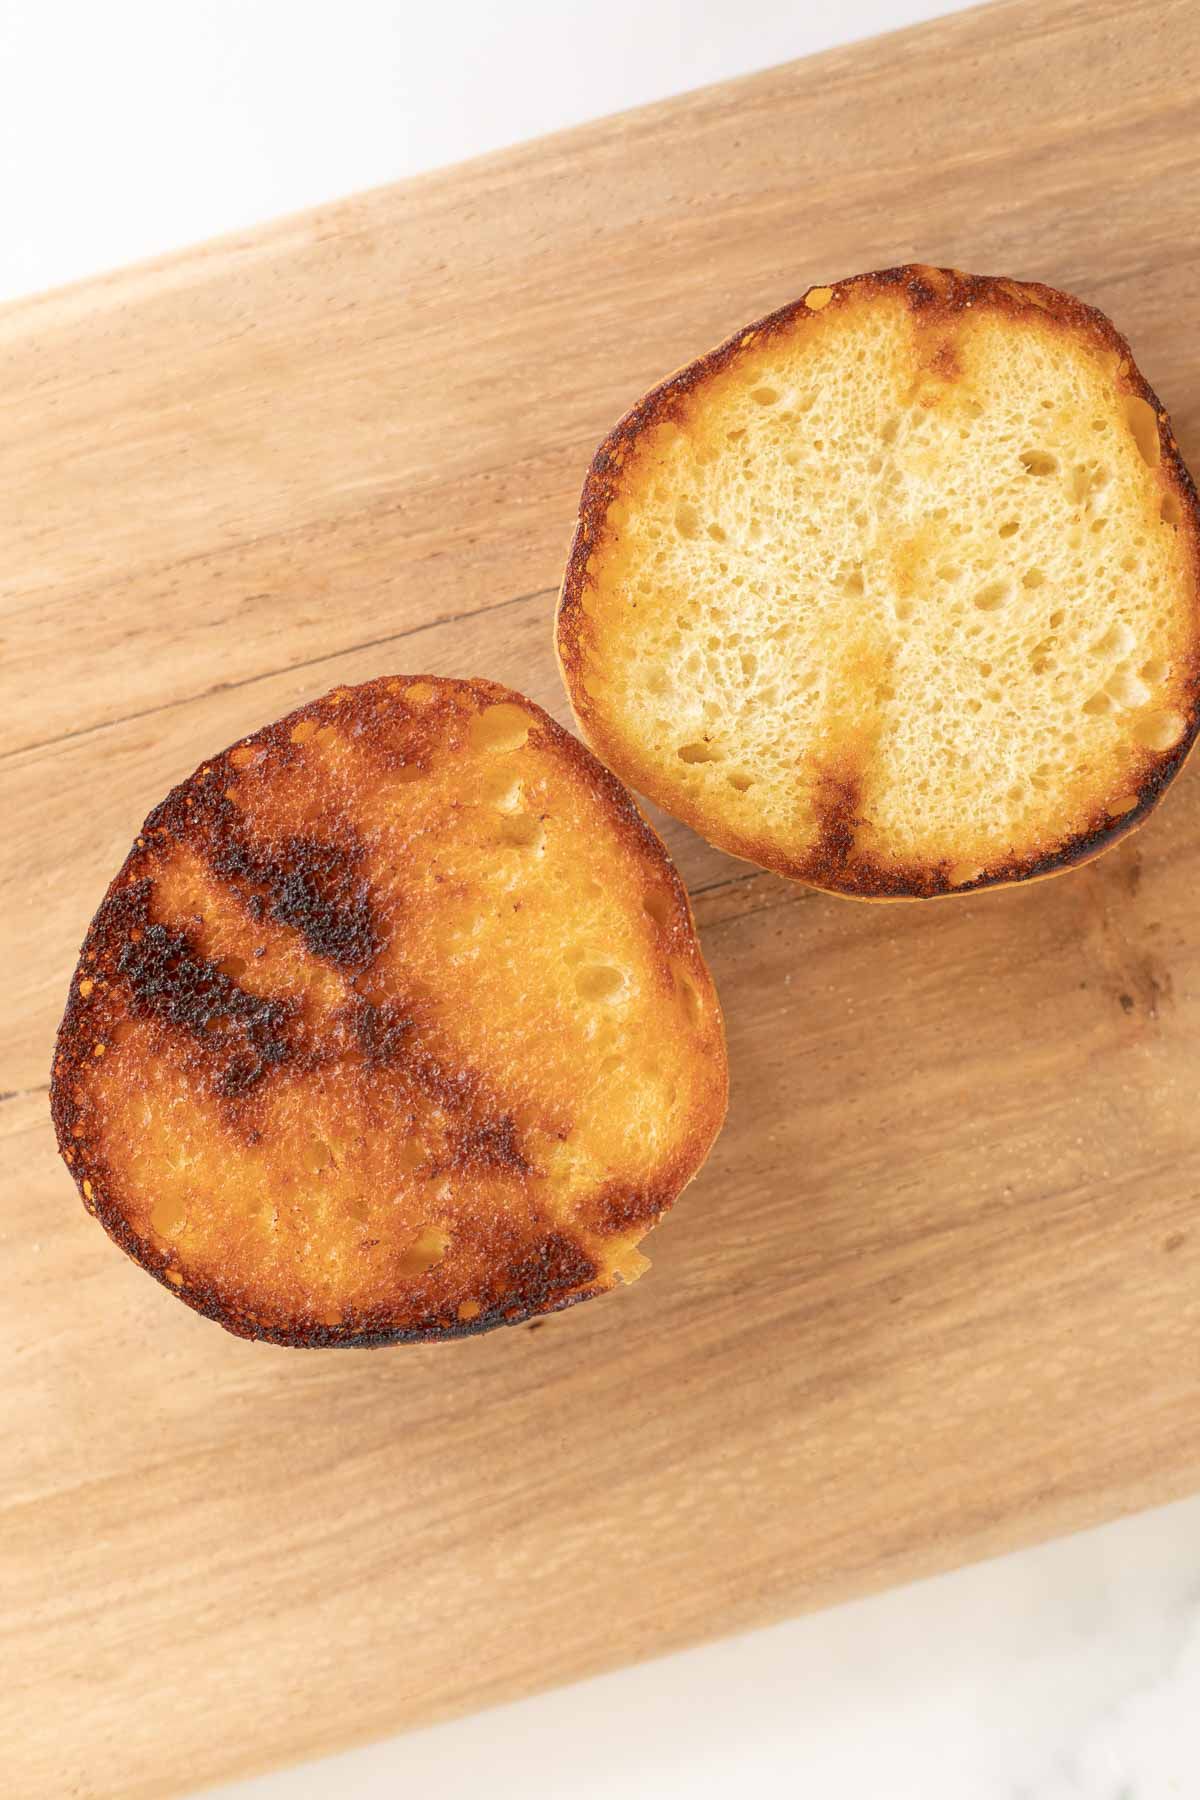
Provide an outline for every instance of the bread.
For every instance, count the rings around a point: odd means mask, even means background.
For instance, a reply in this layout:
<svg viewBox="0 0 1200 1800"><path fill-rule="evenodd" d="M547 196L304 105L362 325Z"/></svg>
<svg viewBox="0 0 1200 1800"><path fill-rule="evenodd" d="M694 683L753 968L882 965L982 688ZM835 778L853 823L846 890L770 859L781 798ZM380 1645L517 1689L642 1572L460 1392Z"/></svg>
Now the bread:
<svg viewBox="0 0 1200 1800"><path fill-rule="evenodd" d="M620 777L730 852L811 884L854 897L929 897L1052 873L1095 854L1141 821L1180 766L1196 732L1200 634L1200 510L1165 414L1112 325L1097 311L1046 286L913 265L817 287L658 386L618 424L597 453L585 485L558 613L559 659L582 732Z"/></svg>
<svg viewBox="0 0 1200 1800"><path fill-rule="evenodd" d="M90 1209L124 1250L192 1307L238 1334L284 1345L353 1345L451 1337L549 1312L635 1279L647 1264L636 1245L702 1165L726 1110L727 1072L721 1017L682 886L662 846L618 782L537 706L495 683L424 678L383 679L329 694L208 761L151 813L90 927L74 979L53 1062L52 1104L60 1148Z"/></svg>

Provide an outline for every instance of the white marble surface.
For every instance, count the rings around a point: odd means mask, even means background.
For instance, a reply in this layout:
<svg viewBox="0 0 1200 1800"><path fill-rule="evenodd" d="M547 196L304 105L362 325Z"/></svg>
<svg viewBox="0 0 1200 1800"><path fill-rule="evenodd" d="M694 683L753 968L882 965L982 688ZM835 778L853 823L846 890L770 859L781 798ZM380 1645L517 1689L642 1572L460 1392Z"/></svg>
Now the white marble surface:
<svg viewBox="0 0 1200 1800"><path fill-rule="evenodd" d="M389 1800L428 1794L447 1800L482 1793L494 1800L732 1800L755 1793L799 1800L1194 1800L1200 1793L1200 1503L1197 1499L816 1616L668 1658L445 1726L218 1791L221 1800Z"/></svg>
<svg viewBox="0 0 1200 1800"><path fill-rule="evenodd" d="M434 1792L443 1800L485 1791L492 1800L718 1800L756 1790L832 1800L1188 1800L1200 1796L1200 1498L1041 1549L381 1745L223 1790L226 1800L373 1800ZM584 119L952 9L955 0L467 0L445 8L390 0L199 0L185 9L160 0L4 0L0 7L0 299L9 298Z"/></svg>

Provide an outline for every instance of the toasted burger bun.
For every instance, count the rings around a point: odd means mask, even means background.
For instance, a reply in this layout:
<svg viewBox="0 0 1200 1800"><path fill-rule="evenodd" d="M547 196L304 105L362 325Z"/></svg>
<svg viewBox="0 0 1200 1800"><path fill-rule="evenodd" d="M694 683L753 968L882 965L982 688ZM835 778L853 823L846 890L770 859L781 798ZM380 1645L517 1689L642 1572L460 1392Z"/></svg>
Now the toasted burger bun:
<svg viewBox="0 0 1200 1800"><path fill-rule="evenodd" d="M1200 508L1165 414L1112 324L1092 307L1043 285L911 265L818 287L664 381L622 420L598 451L585 485L558 614L559 657L580 728L619 776L726 850L816 886L860 898L931 897L1053 873L1094 855L1143 820L1183 761L1196 730L1200 651Z"/></svg>
<svg viewBox="0 0 1200 1800"><path fill-rule="evenodd" d="M151 813L90 927L73 982L53 1064L52 1105L61 1150L89 1208L121 1247L184 1302L238 1334L296 1346L379 1344L455 1336L544 1314L635 1279L647 1264L636 1245L703 1163L726 1109L727 1071L721 1018L683 888L663 848L616 779L533 703L495 683L421 678L382 679L327 695L209 760Z"/></svg>

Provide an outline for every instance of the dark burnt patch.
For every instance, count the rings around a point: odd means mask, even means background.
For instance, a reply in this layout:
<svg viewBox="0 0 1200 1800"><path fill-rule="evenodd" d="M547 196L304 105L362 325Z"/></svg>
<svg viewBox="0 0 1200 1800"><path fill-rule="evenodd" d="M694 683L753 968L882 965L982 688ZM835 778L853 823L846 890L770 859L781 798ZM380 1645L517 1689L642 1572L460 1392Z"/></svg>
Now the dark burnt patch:
<svg viewBox="0 0 1200 1800"><path fill-rule="evenodd" d="M260 913L302 935L310 953L343 970L363 970L373 962L382 944L372 914L369 885L359 869L364 857L361 847L291 835L270 846L253 845L238 836L221 837L209 833L205 851L214 874L242 892L249 903L258 898Z"/></svg>
<svg viewBox="0 0 1200 1800"><path fill-rule="evenodd" d="M243 1094L268 1070L291 1060L295 1052L293 1035L298 1009L294 1001L254 995L241 988L213 962L201 957L187 931L150 919L152 880L137 879L109 893L94 922L90 940L93 967L111 981L114 1000L119 996L129 1017L150 1018L203 1046L217 1092L231 1096Z"/></svg>
<svg viewBox="0 0 1200 1800"><path fill-rule="evenodd" d="M455 1169L479 1172L500 1172L527 1175L531 1172L531 1165L520 1150L516 1122L511 1112L495 1117L467 1121L454 1140L452 1165Z"/></svg>
<svg viewBox="0 0 1200 1800"><path fill-rule="evenodd" d="M449 1117L445 1151L436 1164L439 1174L475 1174L501 1173L525 1177L533 1174L533 1166L520 1148L520 1133L513 1111L501 1108L492 1090L475 1069L465 1066L448 1067L416 1042L404 1046L403 1075L437 1108Z"/></svg>
<svg viewBox="0 0 1200 1800"><path fill-rule="evenodd" d="M667 1196L650 1188L636 1190L615 1182L602 1187L592 1204L590 1221L597 1233L623 1233L637 1226L649 1226L655 1222L668 1203Z"/></svg>
<svg viewBox="0 0 1200 1800"><path fill-rule="evenodd" d="M271 1042L260 1049L254 1045L236 1050L228 1057L214 1083L215 1090L224 1099L237 1100L247 1095L270 1069L289 1061L289 1053L286 1046L278 1042Z"/></svg>
<svg viewBox="0 0 1200 1800"><path fill-rule="evenodd" d="M405 1051L415 1029L415 1021L410 1011L399 1001L387 1001L377 1004L364 1000L356 1002L350 1014L351 1029L356 1047L364 1063L373 1068L382 1068L395 1063Z"/></svg>
<svg viewBox="0 0 1200 1800"><path fill-rule="evenodd" d="M599 1270L580 1244L563 1232L550 1232L541 1240L524 1248L508 1265L506 1272L507 1294L500 1304L506 1307L517 1306L523 1316L543 1310L573 1290L581 1288L597 1279Z"/></svg>
<svg viewBox="0 0 1200 1800"><path fill-rule="evenodd" d="M167 1282L165 1269L147 1265L148 1271L176 1298L237 1337L281 1347L301 1349L369 1349L480 1336L503 1326L522 1327L532 1319L565 1311L604 1290L598 1280L556 1291L551 1287L541 1302L520 1299L510 1290L501 1297L485 1298L478 1313L468 1319L460 1318L456 1305L435 1306L413 1312L400 1321L386 1308L347 1309L341 1322L335 1326L289 1317L274 1317L247 1309L208 1283L191 1279L178 1286ZM136 1257L138 1251L113 1231L114 1240Z"/></svg>
<svg viewBox="0 0 1200 1800"><path fill-rule="evenodd" d="M219 1019L241 1026L276 1061L286 1054L282 1033L294 1008L290 1003L248 994L212 962L199 956L186 932L148 919L149 881L113 897L112 911L137 918L139 923L128 932L115 957L115 967L124 984L131 1016L154 1015L176 1028L197 1036L208 1035Z"/></svg>
<svg viewBox="0 0 1200 1800"><path fill-rule="evenodd" d="M828 769L819 776L814 806L818 822L818 840L808 856L813 869L828 877L844 872L853 857L862 796L861 774L848 768L842 771Z"/></svg>
<svg viewBox="0 0 1200 1800"><path fill-rule="evenodd" d="M344 971L366 970L378 953L382 942L372 908L370 886L362 870L366 851L344 820L339 820L337 841L291 833L258 841L248 837L243 816L226 789L243 774L228 752L176 789L147 817L141 838L148 844L164 836L193 846L204 858L213 874L235 893L252 918L269 920L299 932L312 954ZM239 748L276 749L275 739L293 751L284 729L292 721L285 719Z"/></svg>
<svg viewBox="0 0 1200 1800"><path fill-rule="evenodd" d="M931 265L915 264L900 269L883 272L880 284L902 286L909 304L915 310L941 307L946 301L956 284L954 271Z"/></svg>

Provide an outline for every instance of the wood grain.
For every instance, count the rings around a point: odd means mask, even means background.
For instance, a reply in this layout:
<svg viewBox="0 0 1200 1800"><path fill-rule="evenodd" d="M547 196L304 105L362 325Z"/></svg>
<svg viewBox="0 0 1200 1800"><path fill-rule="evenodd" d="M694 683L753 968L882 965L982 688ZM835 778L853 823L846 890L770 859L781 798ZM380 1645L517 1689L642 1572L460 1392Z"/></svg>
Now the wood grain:
<svg viewBox="0 0 1200 1800"><path fill-rule="evenodd" d="M1200 1483L1200 947L1200 776L1185 774L1146 831L1095 865L1052 883L925 908L860 908L751 872L671 825L727 1011L735 1083L729 1123L708 1169L651 1245L655 1269L639 1287L526 1332L379 1355L304 1356L229 1340L146 1281L86 1219L53 1152L43 1090L53 1028L85 922L148 806L211 749L334 683L392 670L492 674L564 713L548 636L553 597L587 455L615 414L664 371L815 280L913 258L1043 278L1112 312L1200 461L1200 258L1195 237L1200 18L1192 4L1015 1L666 104L0 313L5 497L0 517L4 674L0 947L7 975L0 1113L0 1341L9 1375L0 1425L0 1750L8 1790L23 1796L162 1796L507 1697L1171 1498Z"/></svg>

